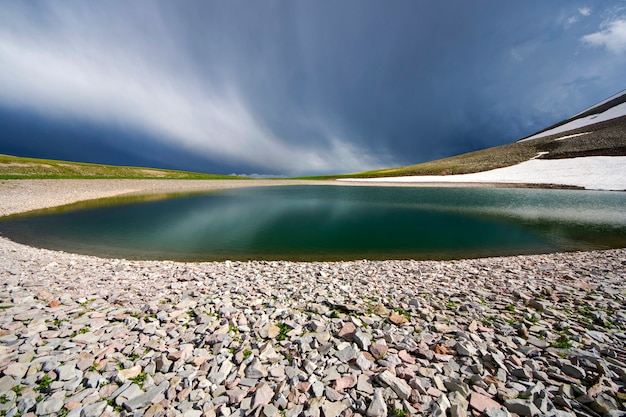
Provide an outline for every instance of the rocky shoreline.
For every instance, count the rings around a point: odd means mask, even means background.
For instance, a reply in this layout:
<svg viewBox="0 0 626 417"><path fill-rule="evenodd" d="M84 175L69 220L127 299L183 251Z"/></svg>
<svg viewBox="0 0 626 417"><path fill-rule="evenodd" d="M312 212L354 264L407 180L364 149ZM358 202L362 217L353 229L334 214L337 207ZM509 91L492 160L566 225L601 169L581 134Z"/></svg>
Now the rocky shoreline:
<svg viewBox="0 0 626 417"><path fill-rule="evenodd" d="M365 416L447 415L452 416L614 416L626 414L623 402L626 398L626 250L449 261L363 261L327 263L263 262L178 263L104 259L31 248L0 237L0 414L8 416Z"/></svg>

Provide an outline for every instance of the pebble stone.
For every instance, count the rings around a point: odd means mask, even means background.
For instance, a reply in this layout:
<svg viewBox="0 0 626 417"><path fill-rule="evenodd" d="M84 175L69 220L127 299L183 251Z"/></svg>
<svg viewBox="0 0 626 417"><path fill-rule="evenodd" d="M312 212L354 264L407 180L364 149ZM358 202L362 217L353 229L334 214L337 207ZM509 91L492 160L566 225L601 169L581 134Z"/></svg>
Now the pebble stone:
<svg viewBox="0 0 626 417"><path fill-rule="evenodd" d="M42 416L361 416L380 417L396 415L455 416L617 416L626 414L626 250L618 250L449 261L410 261L291 262L271 261L186 263L105 259L32 248L0 238L0 411L3 415Z"/></svg>

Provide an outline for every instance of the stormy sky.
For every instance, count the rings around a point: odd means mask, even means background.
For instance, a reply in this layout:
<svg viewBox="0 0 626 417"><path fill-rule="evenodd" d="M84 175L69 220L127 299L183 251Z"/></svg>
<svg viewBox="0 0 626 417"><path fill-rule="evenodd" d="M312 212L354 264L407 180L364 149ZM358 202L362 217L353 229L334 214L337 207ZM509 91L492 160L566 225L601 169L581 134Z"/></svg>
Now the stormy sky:
<svg viewBox="0 0 626 417"><path fill-rule="evenodd" d="M351 172L416 163L511 142L531 134L626 88L626 1L531 0L522 2L472 0L324 1L82 1L5 1L0 6L0 153L91 162L171 168L218 173L290 175Z"/></svg>

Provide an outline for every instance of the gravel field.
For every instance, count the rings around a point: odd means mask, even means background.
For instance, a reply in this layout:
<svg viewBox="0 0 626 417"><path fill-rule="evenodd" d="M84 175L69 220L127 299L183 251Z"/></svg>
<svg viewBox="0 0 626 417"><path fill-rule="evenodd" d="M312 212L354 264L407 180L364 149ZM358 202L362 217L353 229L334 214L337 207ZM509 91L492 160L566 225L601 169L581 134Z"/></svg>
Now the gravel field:
<svg viewBox="0 0 626 417"><path fill-rule="evenodd" d="M436 416L625 416L626 384L626 249L451 261L243 262L182 263L106 259L31 248L0 237L0 413L9 416L373 416L431 415ZM124 193L184 191L180 181L45 181L0 181L0 215ZM209 185L193 180L184 190L259 184L280 184L275 181L211 181Z"/></svg>

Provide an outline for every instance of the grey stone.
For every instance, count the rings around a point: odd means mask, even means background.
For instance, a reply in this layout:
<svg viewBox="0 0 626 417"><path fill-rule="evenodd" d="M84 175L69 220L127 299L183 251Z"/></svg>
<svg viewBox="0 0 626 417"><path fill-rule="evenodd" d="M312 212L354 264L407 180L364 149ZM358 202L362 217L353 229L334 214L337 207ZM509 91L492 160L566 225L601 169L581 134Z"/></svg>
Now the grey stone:
<svg viewBox="0 0 626 417"><path fill-rule="evenodd" d="M337 402L325 401L321 406L324 417L337 417L347 408L346 405L341 402Z"/></svg>
<svg viewBox="0 0 626 417"><path fill-rule="evenodd" d="M168 359L166 354L162 354L155 360L156 370L160 372L165 373L169 372L173 362L172 361Z"/></svg>
<svg viewBox="0 0 626 417"><path fill-rule="evenodd" d="M29 365L25 363L14 362L9 364L4 370L4 375L7 376L12 377L16 379L21 379L25 376L28 369Z"/></svg>
<svg viewBox="0 0 626 417"><path fill-rule="evenodd" d="M156 397L166 391L169 387L169 381L166 380L157 386L151 388L144 393L133 398L129 399L122 404L126 411L132 411L143 408L151 404Z"/></svg>
<svg viewBox="0 0 626 417"><path fill-rule="evenodd" d="M62 409L64 404L64 398L50 398L50 399L39 402L36 407L36 414L39 416L43 416L51 414L56 413Z"/></svg>
<svg viewBox="0 0 626 417"><path fill-rule="evenodd" d="M357 329L354 334L353 337L354 340L360 348L360 349L364 351L368 351L371 343L371 335L367 334L363 332L359 329Z"/></svg>
<svg viewBox="0 0 626 417"><path fill-rule="evenodd" d="M527 400L519 399L509 399L511 400L506 400L504 404L509 411L516 414L520 416L529 417L536 416L540 415L540 410L531 402Z"/></svg>
<svg viewBox="0 0 626 417"><path fill-rule="evenodd" d="M448 391L453 392L459 392L464 398L468 397L470 393L470 389L469 385L458 379L449 379L443 382Z"/></svg>
<svg viewBox="0 0 626 417"><path fill-rule="evenodd" d="M511 417L511 415L507 410L503 408L499 409L491 408L492 409L487 409L484 413L486 417Z"/></svg>
<svg viewBox="0 0 626 417"><path fill-rule="evenodd" d="M615 399L610 396L606 393L600 393L594 400L590 405L593 410L601 414L606 414L610 413L614 410L618 410L619 407Z"/></svg>
<svg viewBox="0 0 626 417"><path fill-rule="evenodd" d="M564 363L561 369L565 374L574 378L580 379L584 379L586 377L586 373L584 369L578 366L573 365L568 363Z"/></svg>
<svg viewBox="0 0 626 417"><path fill-rule="evenodd" d="M17 403L17 410L21 413L23 414L30 411L31 410L36 406L37 402L35 398L33 397L21 397Z"/></svg>
<svg viewBox="0 0 626 417"><path fill-rule="evenodd" d="M268 374L267 368L260 362L258 358L255 357L251 363L246 367L245 371L245 375L247 378L258 379L266 377Z"/></svg>
<svg viewBox="0 0 626 417"><path fill-rule="evenodd" d="M315 397L321 397L324 393L325 386L324 385L321 381L317 380L312 383L312 384L311 388Z"/></svg>
<svg viewBox="0 0 626 417"><path fill-rule="evenodd" d="M340 360L345 363L357 357L356 356L357 352L352 346L348 346L343 349L335 353L335 357L336 357Z"/></svg>
<svg viewBox="0 0 626 417"><path fill-rule="evenodd" d="M0 379L0 394L5 393L11 390L11 388L17 385L15 379L10 376L6 375L1 378Z"/></svg>
<svg viewBox="0 0 626 417"><path fill-rule="evenodd" d="M80 417L100 417L104 411L107 405L107 401L102 401L83 407L80 413Z"/></svg>
<svg viewBox="0 0 626 417"><path fill-rule="evenodd" d="M254 399L252 404L252 408L256 408L258 406L267 404L271 401L275 394L268 384L262 383L257 386L254 396Z"/></svg>
<svg viewBox="0 0 626 417"><path fill-rule="evenodd" d="M471 342L467 341L462 341L464 342L459 342L455 345L455 349L460 356L474 356L478 353L475 347Z"/></svg>
<svg viewBox="0 0 626 417"><path fill-rule="evenodd" d="M374 393L374 397L367 409L366 414L369 417L386 417L388 412L387 406L385 401L383 397L383 389L377 389Z"/></svg>
<svg viewBox="0 0 626 417"><path fill-rule="evenodd" d="M388 369L379 374L378 379L386 385L393 389L393 390L400 398L405 400L409 398L411 393L411 388L407 382L393 375Z"/></svg>

